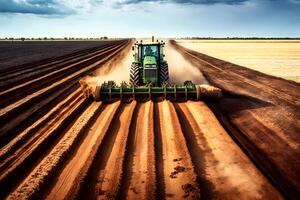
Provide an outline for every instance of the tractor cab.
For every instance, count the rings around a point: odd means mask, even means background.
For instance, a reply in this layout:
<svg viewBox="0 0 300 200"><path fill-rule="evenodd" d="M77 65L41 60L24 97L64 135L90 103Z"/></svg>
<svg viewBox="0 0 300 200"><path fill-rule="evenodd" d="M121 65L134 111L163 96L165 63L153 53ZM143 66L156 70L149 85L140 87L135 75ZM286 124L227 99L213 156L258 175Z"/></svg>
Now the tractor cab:
<svg viewBox="0 0 300 200"><path fill-rule="evenodd" d="M152 39L152 43L143 43L143 41L138 42L134 43L132 50L134 51L134 61L132 65L131 72L131 83L138 85L145 85L150 83L154 85L159 85L163 82L168 81L168 75L167 62L164 60L163 49L165 43L163 41L159 42L158 39L155 43ZM136 75L138 70L140 72Z"/></svg>

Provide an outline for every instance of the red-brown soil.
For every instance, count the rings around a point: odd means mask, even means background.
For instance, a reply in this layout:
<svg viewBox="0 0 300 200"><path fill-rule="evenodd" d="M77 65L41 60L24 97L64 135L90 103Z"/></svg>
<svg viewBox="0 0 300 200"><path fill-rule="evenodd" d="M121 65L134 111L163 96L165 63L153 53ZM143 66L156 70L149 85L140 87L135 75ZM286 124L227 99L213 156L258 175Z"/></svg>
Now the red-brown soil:
<svg viewBox="0 0 300 200"><path fill-rule="evenodd" d="M113 62L117 64L125 52L130 52L131 40L115 41L96 49L53 61L45 61L40 65L19 68L6 72L5 76L1 77L0 96L0 199L144 199L283 199L282 195L256 166L230 136L231 132L225 130L205 102L172 102L168 101L156 102L151 101L141 102L137 101L104 103L86 99L80 90L78 80L97 69L110 67L109 63Z"/></svg>
<svg viewBox="0 0 300 200"><path fill-rule="evenodd" d="M231 135L242 147L245 151L257 165L288 198L297 199L300 197L300 118L300 84L295 82L282 79L271 76L243 67L190 50L178 45L175 41L171 41L174 47L178 49L186 58L199 68L209 82L215 86L223 89L225 93L224 97L218 101L208 101L208 103L215 112L219 119L231 134Z"/></svg>

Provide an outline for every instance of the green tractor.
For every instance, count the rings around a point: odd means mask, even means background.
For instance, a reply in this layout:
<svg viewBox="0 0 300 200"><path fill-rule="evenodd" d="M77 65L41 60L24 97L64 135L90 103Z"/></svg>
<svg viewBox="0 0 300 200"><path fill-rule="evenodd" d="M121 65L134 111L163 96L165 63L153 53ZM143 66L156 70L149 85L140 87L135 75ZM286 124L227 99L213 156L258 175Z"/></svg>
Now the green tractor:
<svg viewBox="0 0 300 200"><path fill-rule="evenodd" d="M114 81L103 82L102 85L95 86L91 86L82 80L80 83L86 97L92 97L97 101L108 101L116 99L134 99L138 100L157 99L183 100L193 99L194 100L199 100L202 96L215 97L221 97L221 89L208 85L196 85L189 81L185 81L181 87L170 83L169 80L169 74L167 61L164 59L163 48L165 44L163 41L158 41L154 42L154 38L152 36L152 42L148 43L143 43L143 41L135 42L132 48L134 55L134 60L131 66L130 73L130 83L123 82L118 87Z"/></svg>
<svg viewBox="0 0 300 200"><path fill-rule="evenodd" d="M165 43L161 41L153 42L153 39L151 43L142 44L144 42L136 42L132 48L134 52L134 60L131 67L130 74L130 81L131 85L138 86L149 85L156 86L160 86L164 83L167 83L169 79L168 66L167 62L164 58L163 49Z"/></svg>

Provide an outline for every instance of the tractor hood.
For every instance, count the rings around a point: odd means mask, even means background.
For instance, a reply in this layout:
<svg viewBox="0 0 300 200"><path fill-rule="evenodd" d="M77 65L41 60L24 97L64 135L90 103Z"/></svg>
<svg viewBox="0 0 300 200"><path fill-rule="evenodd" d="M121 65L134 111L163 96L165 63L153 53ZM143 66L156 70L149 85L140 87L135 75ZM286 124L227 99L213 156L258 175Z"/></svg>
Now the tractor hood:
<svg viewBox="0 0 300 200"><path fill-rule="evenodd" d="M153 56L145 56L144 59L143 64L144 66L149 65L156 65L156 58Z"/></svg>
<svg viewBox="0 0 300 200"><path fill-rule="evenodd" d="M156 58L153 56L146 56L144 57L143 66L143 83L146 84L150 82L154 84L157 84L158 82L158 76Z"/></svg>

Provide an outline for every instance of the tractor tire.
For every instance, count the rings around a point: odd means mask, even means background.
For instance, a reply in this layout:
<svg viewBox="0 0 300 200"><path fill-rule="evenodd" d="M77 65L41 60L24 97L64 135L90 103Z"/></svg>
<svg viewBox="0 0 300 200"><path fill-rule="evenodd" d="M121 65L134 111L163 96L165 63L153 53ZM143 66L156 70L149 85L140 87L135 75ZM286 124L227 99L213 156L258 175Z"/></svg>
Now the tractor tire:
<svg viewBox="0 0 300 200"><path fill-rule="evenodd" d="M139 85L139 81L140 77L138 76L140 76L139 65L133 64L131 65L130 74L130 83L133 85Z"/></svg>
<svg viewBox="0 0 300 200"><path fill-rule="evenodd" d="M168 64L163 64L162 66L161 64L159 75L160 81L161 83L166 82L168 82L169 78Z"/></svg>

